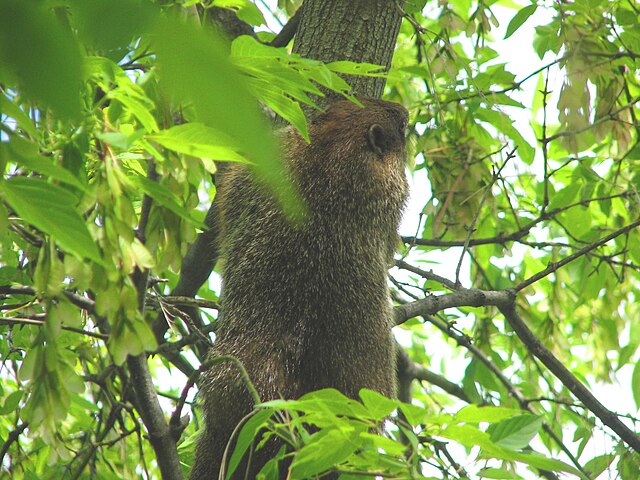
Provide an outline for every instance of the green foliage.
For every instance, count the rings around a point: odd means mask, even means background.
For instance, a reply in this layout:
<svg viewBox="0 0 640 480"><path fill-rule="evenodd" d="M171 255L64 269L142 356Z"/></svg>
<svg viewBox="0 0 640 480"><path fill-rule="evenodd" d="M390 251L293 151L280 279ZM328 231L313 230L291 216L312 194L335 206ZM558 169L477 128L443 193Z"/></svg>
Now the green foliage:
<svg viewBox="0 0 640 480"><path fill-rule="evenodd" d="M232 9L249 25L262 26L274 15L290 17L301 2L282 0L275 12L252 0L197 1L79 0L39 1L0 0L0 391L0 478L159 478L158 468L126 366L128 356L151 351L150 367L168 414L179 405L184 382L178 372L191 375L207 334L215 328L215 314L198 330L177 314L179 300L163 298L177 284L181 261L205 223L205 212L216 191L210 176L225 162L247 162L273 190L293 219L305 212L280 165L278 147L263 110L276 114L309 139L302 106L314 107L325 88L348 97L352 92L341 75L381 76L379 65L339 61L326 64L260 43L269 33L226 40L206 22L212 6ZM405 303L457 291L456 283L488 291L517 290L516 309L545 347L606 404L612 400L599 394L604 385L619 383L624 394L611 407L637 429L640 400L640 234L638 229L622 230L639 218L640 8L637 1L604 0L519 4L509 1L428 2L408 0L385 96L409 107L413 194L423 214L406 239L402 257L413 269L392 270L395 301ZM640 479L640 456L610 431L568 388L569 383L549 373L494 306L480 302L408 320L397 331L421 384L414 384L412 406L363 389L357 402L331 390L265 403L247 419L227 460L229 475L250 450L277 436L284 446L263 471L263 478L275 478L288 468L292 479L318 478L326 472L339 471L343 480L384 475L391 478L534 478L540 470L581 478ZM189 471L196 421L182 435L179 453ZM516 63L499 40L504 38L532 60L527 69ZM204 286L199 296L214 303L218 293ZM172 324L168 334L156 336L158 321ZM426 271L432 268L448 282Z"/></svg>
<svg viewBox="0 0 640 480"><path fill-rule="evenodd" d="M378 475L394 478L427 478L420 474L420 461L428 461L447 448L444 440L452 440L469 447L480 447L478 458L488 456L511 463L518 462L545 469L580 474L575 468L555 460L520 452L538 432L542 420L517 410L494 407L466 407L456 414L441 414L433 417L425 416L423 411L417 418L405 413L417 411L414 406L391 400L369 390L361 390L362 405L334 390L327 389L308 394L295 401L280 400L268 402L245 425L238 436L238 446L231 461L227 477L233 472L239 458L248 448L248 439L263 437L257 448L274 435L297 451L291 457L283 448L275 460L281 462L280 468L287 469L287 478L296 479L319 478L325 473L339 472L341 480ZM390 419L395 425L386 433L379 430L380 422L395 412ZM278 478L276 468L270 465L264 468L273 472L263 478ZM412 419L411 425L402 422L396 412L404 412L407 419ZM481 429L478 424L490 424ZM288 468L285 459L291 460Z"/></svg>
<svg viewBox="0 0 640 480"><path fill-rule="evenodd" d="M5 0L0 6L0 62L3 66L0 76L0 81L4 84L12 85L19 84L24 90L25 94L51 108L61 117L79 119L81 107L80 91L82 79L82 58L69 30L59 23L50 10L51 6L31 4L17 0Z"/></svg>

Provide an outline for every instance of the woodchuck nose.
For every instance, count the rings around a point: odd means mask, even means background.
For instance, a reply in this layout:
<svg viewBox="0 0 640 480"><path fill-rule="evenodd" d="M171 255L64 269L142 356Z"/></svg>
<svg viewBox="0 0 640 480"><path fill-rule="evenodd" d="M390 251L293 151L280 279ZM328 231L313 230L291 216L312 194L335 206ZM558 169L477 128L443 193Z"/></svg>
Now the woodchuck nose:
<svg viewBox="0 0 640 480"><path fill-rule="evenodd" d="M310 144L291 128L283 129L280 134L284 165L305 206L306 214L301 222L289 222L269 189L254 178L249 167L235 164L224 170L216 197L223 264L220 324L210 356L233 355L244 365L262 400L292 399L321 388L334 388L355 399L362 387L393 397L395 388L395 352L391 330L393 323L386 275L398 240L397 230L407 195L405 135L408 112L399 104L373 99L359 98L364 108L350 101L337 101L309 123ZM205 427L198 442L191 480L217 480L225 448L237 423L252 410L252 400L234 365L227 362L213 366L204 375L199 396L204 400ZM250 466L242 465L234 478L253 478L276 448L266 448L255 453Z"/></svg>

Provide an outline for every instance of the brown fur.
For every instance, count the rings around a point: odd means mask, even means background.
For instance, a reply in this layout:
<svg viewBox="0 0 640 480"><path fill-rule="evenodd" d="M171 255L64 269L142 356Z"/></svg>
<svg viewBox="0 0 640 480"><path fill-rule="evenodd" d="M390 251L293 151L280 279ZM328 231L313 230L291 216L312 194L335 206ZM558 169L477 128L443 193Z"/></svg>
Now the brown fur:
<svg viewBox="0 0 640 480"><path fill-rule="evenodd" d="M397 241L397 229L408 189L404 172L406 110L398 104L363 98L364 109L347 100L335 103L309 125L311 144L307 144L292 128L283 133L284 163L306 206L307 215L302 224L291 224L283 215L270 191L254 179L248 167L233 165L225 173L218 191L222 234L223 280L220 327L211 355L232 355L242 361L263 401L278 398L296 398L308 392L327 387L335 388L354 398L362 388L370 388L388 396L394 396L395 371L394 348L391 333L392 323L386 273ZM191 480L217 480L224 449L236 424L252 409L250 397L234 366L226 362L207 371L201 388L207 425L198 446ZM259 454L249 478L254 478L266 459Z"/></svg>

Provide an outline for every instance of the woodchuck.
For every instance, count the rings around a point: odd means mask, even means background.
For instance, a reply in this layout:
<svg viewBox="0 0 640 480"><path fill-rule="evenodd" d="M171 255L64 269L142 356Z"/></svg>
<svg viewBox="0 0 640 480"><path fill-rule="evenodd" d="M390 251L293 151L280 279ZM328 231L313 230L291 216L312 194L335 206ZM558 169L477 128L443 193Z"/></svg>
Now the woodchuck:
<svg viewBox="0 0 640 480"><path fill-rule="evenodd" d="M224 172L216 195L223 263L220 327L210 356L232 355L242 362L263 401L281 398L292 399L321 388L334 388L354 399L363 387L394 396L395 356L391 329L393 325L386 274L397 242L397 231L407 194L405 135L407 111L399 104L361 97L362 107L348 100L336 102L309 123L310 144L292 128L280 131L284 165L307 211L303 220L295 223L286 218L270 190L258 181L246 165L231 165ZM217 480L226 445L237 423L252 410L252 400L235 367L229 362L215 365L204 374L200 394L204 401L205 428L199 440L191 480ZM253 478L276 448L257 452L248 471L236 474L236 478Z"/></svg>

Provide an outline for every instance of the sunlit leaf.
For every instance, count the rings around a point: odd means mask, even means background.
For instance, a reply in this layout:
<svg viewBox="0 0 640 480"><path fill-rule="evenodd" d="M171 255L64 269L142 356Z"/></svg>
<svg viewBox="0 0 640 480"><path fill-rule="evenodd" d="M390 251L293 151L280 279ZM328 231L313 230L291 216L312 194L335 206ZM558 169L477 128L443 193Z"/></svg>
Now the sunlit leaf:
<svg viewBox="0 0 640 480"><path fill-rule="evenodd" d="M534 14L538 7L535 3L524 7L516 13L516 14L512 19L507 27L506 33L504 38L507 39L517 31L526 21L530 16Z"/></svg>
<svg viewBox="0 0 640 480"><path fill-rule="evenodd" d="M456 421L470 423L488 422L491 423L499 422L522 414L521 410L509 408L488 406L482 407L475 405L470 405L460 410L454 417Z"/></svg>
<svg viewBox="0 0 640 480"><path fill-rule="evenodd" d="M542 418L532 415L522 415L506 419L500 422L489 426L488 431L493 442L502 447L514 450L521 449L529 445L529 443L538 432L541 427L543 422Z"/></svg>
<svg viewBox="0 0 640 480"><path fill-rule="evenodd" d="M640 409L640 361L636 363L636 364L633 370L631 382L632 393L637 408Z"/></svg>
<svg viewBox="0 0 640 480"><path fill-rule="evenodd" d="M39 153L37 145L29 142L17 136L13 136L10 142L0 144L0 156L19 165L44 175L50 178L55 179L78 188L84 191L84 185L70 171L59 165L55 165L50 158L46 158Z"/></svg>
<svg viewBox="0 0 640 480"><path fill-rule="evenodd" d="M154 141L167 148L174 151L198 157L202 157L220 161L232 161L244 163L249 161L237 151L241 148L236 142L223 132L207 126L201 123L190 123L172 127L169 129L163 130L154 135L147 136L147 139Z"/></svg>
<svg viewBox="0 0 640 480"><path fill-rule="evenodd" d="M295 456L291 466L292 478L297 479L305 479L329 469L333 466L343 461L351 455L360 445L355 436L354 438L351 431L329 430L327 433L321 432L314 435L309 444L302 448Z"/></svg>
<svg viewBox="0 0 640 480"><path fill-rule="evenodd" d="M374 391L366 389L362 389L359 394L364 405L371 413L376 420L380 420L389 415L394 411L397 405L395 401L388 398Z"/></svg>
<svg viewBox="0 0 640 480"><path fill-rule="evenodd" d="M248 419L240 431L236 444L228 464L226 478L229 479L235 471L245 453L251 445L253 443L257 441L256 436L260 429L263 428L267 421L273 414L275 410L266 408L258 411Z"/></svg>
<svg viewBox="0 0 640 480"><path fill-rule="evenodd" d="M609 455L601 455L593 458L586 463L583 468L592 478L596 478L608 468L611 463L615 460L616 456L611 454Z"/></svg>
<svg viewBox="0 0 640 480"><path fill-rule="evenodd" d="M28 116L20 107L10 100L4 95L0 95L0 112L13 118L17 122L17 126L33 137L37 137L38 135L37 131L33 122Z"/></svg>
<svg viewBox="0 0 640 480"><path fill-rule="evenodd" d="M1 184L1 190L5 193L7 200L22 218L44 232L50 234L60 245L64 249L74 254L100 262L100 255L95 242L91 236L85 222L75 208L77 201L76 197L60 187L40 179L15 177Z"/></svg>

